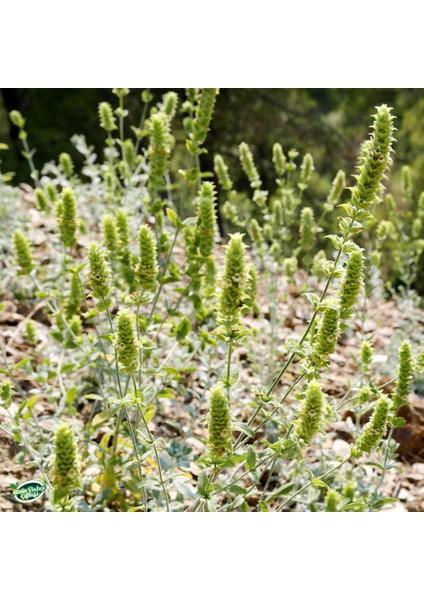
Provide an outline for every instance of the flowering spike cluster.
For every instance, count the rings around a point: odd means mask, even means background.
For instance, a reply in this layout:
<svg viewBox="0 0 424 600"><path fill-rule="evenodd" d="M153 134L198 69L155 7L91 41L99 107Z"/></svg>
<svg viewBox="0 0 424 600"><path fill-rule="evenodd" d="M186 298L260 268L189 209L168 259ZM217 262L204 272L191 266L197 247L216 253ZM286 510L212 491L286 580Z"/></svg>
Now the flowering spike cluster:
<svg viewBox="0 0 424 600"><path fill-rule="evenodd" d="M83 298L80 281L77 273L73 273L71 278L69 296L67 300L66 309L68 317L71 317L76 314L79 313Z"/></svg>
<svg viewBox="0 0 424 600"><path fill-rule="evenodd" d="M209 438L208 443L211 448L214 455L219 456L227 452L231 452L232 446L231 418L227 394L221 384L217 384L211 389L209 412Z"/></svg>
<svg viewBox="0 0 424 600"><path fill-rule="evenodd" d="M77 228L76 207L75 194L71 188L64 188L62 196L62 200L58 203L57 207L60 235L61 239L66 247L73 247L76 243L76 232Z"/></svg>
<svg viewBox="0 0 424 600"><path fill-rule="evenodd" d="M251 309L254 314L259 314L259 308L257 304L256 300L258 281L258 272L254 264L249 264L248 269L249 281L246 290L246 297L244 302L244 306L242 310L243 314L247 314Z"/></svg>
<svg viewBox="0 0 424 600"><path fill-rule="evenodd" d="M286 158L283 151L281 144L275 143L273 147L273 155L272 159L274 164L275 170L278 176L281 177L283 176L286 170Z"/></svg>
<svg viewBox="0 0 424 600"><path fill-rule="evenodd" d="M335 206L336 206L339 201L342 194L346 186L346 181L345 174L343 170L339 170L336 175L332 183L330 191L326 200L326 202L328 205L328 210L331 210Z"/></svg>
<svg viewBox="0 0 424 600"><path fill-rule="evenodd" d="M135 332L133 315L127 310L120 310L117 317L116 333L114 335L114 345L117 351L118 361L122 372L131 374L135 372L139 366L138 361L139 350Z"/></svg>
<svg viewBox="0 0 424 600"><path fill-rule="evenodd" d="M212 254L216 233L216 222L215 201L216 193L213 183L209 182L204 182L201 187L200 192L200 196L197 211L197 233L199 250L201 255L206 258Z"/></svg>
<svg viewBox="0 0 424 600"><path fill-rule="evenodd" d="M363 432L354 445L351 452L353 457L360 457L365 453L367 454L377 447L385 435L391 408L391 404L388 397L385 395L381 395L377 402L372 415L369 421L365 426Z"/></svg>
<svg viewBox="0 0 424 600"><path fill-rule="evenodd" d="M283 226L283 207L281 201L277 198L273 203L272 208L272 212L274 225L277 229L277 230Z"/></svg>
<svg viewBox="0 0 424 600"><path fill-rule="evenodd" d="M57 200L57 193L56 188L52 183L48 183L46 187L47 191L50 201L52 204L56 204Z"/></svg>
<svg viewBox="0 0 424 600"><path fill-rule="evenodd" d="M339 310L329 305L324 311L323 315L318 328L314 346L317 357L324 360L335 351L337 341L339 333Z"/></svg>
<svg viewBox="0 0 424 600"><path fill-rule="evenodd" d="M125 253L129 251L130 235L130 230L128 218L127 213L122 209L118 209L116 217L116 224L121 252Z"/></svg>
<svg viewBox="0 0 424 600"><path fill-rule="evenodd" d="M294 423L294 430L297 437L303 440L305 444L309 444L315 435L321 431L325 405L323 393L320 384L313 379L307 386L300 404L297 417Z"/></svg>
<svg viewBox="0 0 424 600"><path fill-rule="evenodd" d="M370 387L368 386L362 386L359 391L357 403L358 405L363 407L365 406L371 401L372 397L372 391Z"/></svg>
<svg viewBox="0 0 424 600"><path fill-rule="evenodd" d="M118 251L119 243L117 228L116 224L113 218L109 215L105 215L103 219L102 226L104 242L105 246L110 254L114 254Z"/></svg>
<svg viewBox="0 0 424 600"><path fill-rule="evenodd" d="M201 91L199 100L195 112L195 116L193 122L193 132L194 140L199 144L203 144L206 139L213 113L214 107L219 90L218 88L203 88Z"/></svg>
<svg viewBox="0 0 424 600"><path fill-rule="evenodd" d="M246 295L245 291L248 283L248 276L245 258L245 245L242 240L243 234L237 233L231 236L226 250L225 263L224 268L221 274L221 290L219 294L218 315L218 324L223 327L225 334L225 338L236 339L238 331L240 331L240 315L244 300Z"/></svg>
<svg viewBox="0 0 424 600"><path fill-rule="evenodd" d="M412 182L411 171L409 166L402 166L402 187L404 198L410 201L412 200L413 188Z"/></svg>
<svg viewBox="0 0 424 600"><path fill-rule="evenodd" d="M405 340L401 345L399 349L399 354L398 377L395 391L392 398L393 402L394 413L395 415L401 406L408 404L408 397L412 389L413 373L413 361L411 347L409 341Z"/></svg>
<svg viewBox="0 0 424 600"><path fill-rule="evenodd" d="M111 105L107 102L101 102L98 107L99 116L100 120L100 126L104 129L109 133L116 129L117 127L115 123L115 119Z"/></svg>
<svg viewBox="0 0 424 600"><path fill-rule="evenodd" d="M254 163L253 156L249 147L244 141L239 146L240 159L243 170L248 178L252 188L257 189L261 187L262 183L258 172Z"/></svg>
<svg viewBox="0 0 424 600"><path fill-rule="evenodd" d="M229 175L228 168L221 155L217 154L214 159L214 169L218 179L220 186L226 191L230 191L233 187L233 183Z"/></svg>
<svg viewBox="0 0 424 600"><path fill-rule="evenodd" d="M348 260L344 277L341 284L339 300L340 302L340 317L342 320L346 320L351 316L353 308L356 303L361 290L363 283L364 259L362 250L355 250L350 253Z"/></svg>
<svg viewBox="0 0 424 600"><path fill-rule="evenodd" d="M31 249L29 242L25 235L19 230L15 230L14 235L14 246L16 257L17 262L20 269L21 274L29 275L35 266Z"/></svg>
<svg viewBox="0 0 424 600"><path fill-rule="evenodd" d="M11 381L7 379L0 383L0 400L1 406L7 410L11 406L12 402L12 398L13 388Z"/></svg>
<svg viewBox="0 0 424 600"><path fill-rule="evenodd" d="M252 218L250 222L250 235L255 244L255 245L258 250L261 250L262 245L264 240L263 236L263 232L261 227L256 219Z"/></svg>
<svg viewBox="0 0 424 600"><path fill-rule="evenodd" d="M372 126L372 133L370 138L362 155L358 169L359 173L355 177L357 181L356 185L352 190L352 197L351 201L354 206L362 209L366 208L376 201L381 191L381 182L386 171L392 163L391 158L394 128L393 123L394 118L391 113L391 109L386 105L381 105L374 116L374 122Z"/></svg>
<svg viewBox="0 0 424 600"><path fill-rule="evenodd" d="M55 451L54 470L53 485L54 489L53 494L53 502L58 503L68 498L72 491L80 486L80 478L77 447L76 443L74 430L66 423L60 423L56 429L55 436Z"/></svg>
<svg viewBox="0 0 424 600"><path fill-rule="evenodd" d="M112 277L110 268L104 253L95 242L92 242L89 248L88 256L89 262L88 284L91 288L93 297L101 301L98 306L101 311L104 308L108 308L112 300L106 301L110 295L112 290L110 283Z"/></svg>
<svg viewBox="0 0 424 600"><path fill-rule="evenodd" d="M64 152L60 154L59 158L59 162L63 171L68 178L72 177L72 176L74 172L74 167L73 162L69 154Z"/></svg>
<svg viewBox="0 0 424 600"><path fill-rule="evenodd" d="M301 212L300 217L300 226L299 230L300 240L300 244L304 251L309 251L314 247L316 238L316 226L314 216L313 209L309 207L304 207Z"/></svg>
<svg viewBox="0 0 424 600"><path fill-rule="evenodd" d="M139 260L136 266L135 272L139 283L142 289L147 290L151 289L155 287L159 270L157 259L157 253L156 246L152 231L147 225L144 224L140 226L139 233Z"/></svg>
<svg viewBox="0 0 424 600"><path fill-rule="evenodd" d="M152 115L150 119L150 142L148 152L150 169L149 184L150 188L156 188L162 185L164 177L168 167L168 160L170 153L170 145L169 120L166 114L159 112Z"/></svg>

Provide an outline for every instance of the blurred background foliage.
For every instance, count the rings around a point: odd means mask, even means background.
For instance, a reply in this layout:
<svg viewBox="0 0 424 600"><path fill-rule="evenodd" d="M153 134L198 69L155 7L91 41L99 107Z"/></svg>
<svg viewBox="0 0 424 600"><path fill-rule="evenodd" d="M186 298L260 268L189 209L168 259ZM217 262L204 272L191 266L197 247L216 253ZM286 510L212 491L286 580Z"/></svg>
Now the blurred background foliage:
<svg viewBox="0 0 424 600"><path fill-rule="evenodd" d="M352 174L360 143L366 133L370 118L377 104L386 103L392 106L397 117L396 166L409 164L412 169L415 187L424 190L424 89L221 89L208 141L209 155L202 155L202 167L207 170L212 170L213 153L219 152L227 159L238 189L249 188L239 168L237 146L243 140L251 146L266 189L274 179L271 157L273 144L278 140L285 151L293 147L302 154L307 151L313 155L316 167L315 193L326 193L331 180L340 168ZM78 165L79 157L69 139L76 133L83 134L100 154L104 145L104 133L98 126L97 106L100 101L107 100L114 104L114 98L110 90L102 89L2 89L0 99L0 141L10 144L10 152L4 154L2 170L16 172L15 183L30 182L28 167L20 152L18 133L7 118L7 113L14 109L20 110L26 119L31 146L36 149L35 162L38 167L50 160L56 160L61 152L69 152ZM125 102L130 114L126 126L138 125L141 107L140 98L141 90L133 89ZM166 89L153 89L154 102L158 101ZM185 90L176 90L182 98Z"/></svg>

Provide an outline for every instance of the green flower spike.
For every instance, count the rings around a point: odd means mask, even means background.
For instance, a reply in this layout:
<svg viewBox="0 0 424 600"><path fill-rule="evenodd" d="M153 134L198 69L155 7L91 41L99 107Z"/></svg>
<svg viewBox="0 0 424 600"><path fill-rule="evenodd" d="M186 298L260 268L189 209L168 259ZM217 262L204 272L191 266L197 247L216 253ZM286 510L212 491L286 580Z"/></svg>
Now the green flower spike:
<svg viewBox="0 0 424 600"><path fill-rule="evenodd" d="M216 226L215 200L216 194L215 189L213 184L209 182L206 182L201 185L200 196L197 212L197 233L199 250L201 255L206 258L212 254L215 238L217 233Z"/></svg>
<svg viewBox="0 0 424 600"><path fill-rule="evenodd" d="M357 458L364 454L369 454L373 449L377 447L385 435L391 408L391 403L386 395L381 395L377 402L372 415L369 421L365 426L363 432L354 445L351 452L352 456Z"/></svg>
<svg viewBox="0 0 424 600"><path fill-rule="evenodd" d="M76 235L77 226L75 194L71 188L64 188L62 196L62 200L57 204L58 224L59 222L60 237L65 246L71 248L77 243Z"/></svg>
<svg viewBox="0 0 424 600"><path fill-rule="evenodd" d="M332 183L330 191L324 206L325 210L329 211L333 209L337 205L344 190L346 186L346 181L345 174L343 170L339 170L334 179Z"/></svg>
<svg viewBox="0 0 424 600"><path fill-rule="evenodd" d="M112 305L112 301L109 297L112 291L110 283L112 277L110 268L104 253L95 242L92 242L89 248L88 255L89 265L88 284L92 291L92 296L100 301L96 307L100 310L105 310Z"/></svg>
<svg viewBox="0 0 424 600"><path fill-rule="evenodd" d="M258 172L254 163L253 156L249 147L244 141L239 146L240 159L243 170L248 178L250 182L251 188L257 189L261 187L262 183Z"/></svg>
<svg viewBox="0 0 424 600"><path fill-rule="evenodd" d="M115 123L115 118L113 114L113 110L111 106L108 102L100 102L98 109L100 121L100 126L104 129L109 133L118 128Z"/></svg>
<svg viewBox="0 0 424 600"><path fill-rule="evenodd" d="M367 371L369 370L373 360L373 348L370 342L366 340L362 342L361 347L361 363L364 370Z"/></svg>
<svg viewBox="0 0 424 600"><path fill-rule="evenodd" d="M286 170L286 158L283 151L281 144L275 143L273 147L273 155L272 159L274 164L275 170L278 176L281 177L283 176Z"/></svg>
<svg viewBox="0 0 424 600"><path fill-rule="evenodd" d="M9 115L12 122L17 128L22 129L25 127L25 120L20 112L16 110L12 110Z"/></svg>
<svg viewBox="0 0 424 600"><path fill-rule="evenodd" d="M65 174L68 178L71 178L74 173L74 167L73 162L70 155L67 153L61 153L59 157L59 162L62 169Z"/></svg>
<svg viewBox="0 0 424 600"><path fill-rule="evenodd" d="M305 154L301 165L300 172L300 182L298 186L301 191L305 190L307 188L313 173L315 169L314 164L313 158L310 153Z"/></svg>
<svg viewBox="0 0 424 600"><path fill-rule="evenodd" d="M320 321L314 345L316 356L320 359L326 360L335 350L340 329L339 328L339 310L329 305L324 311L323 315Z"/></svg>
<svg viewBox="0 0 424 600"><path fill-rule="evenodd" d="M47 201L46 196L43 190L39 188L35 188L35 195L37 202L39 210L44 212L48 212L49 208Z"/></svg>
<svg viewBox="0 0 424 600"><path fill-rule="evenodd" d="M104 243L109 253L113 255L118 251L119 243L117 227L115 222L113 218L109 215L105 215L103 219L102 226Z"/></svg>
<svg viewBox="0 0 424 600"><path fill-rule="evenodd" d="M58 503L67 499L74 490L80 488L80 478L77 447L76 443L74 430L66 423L60 423L56 429L55 436L55 451L54 470L53 485L54 489L53 494L53 502Z"/></svg>
<svg viewBox="0 0 424 600"><path fill-rule="evenodd" d="M321 431L325 405L324 396L320 384L313 379L307 386L301 401L297 417L294 423L294 429L296 436L302 440L307 444L311 443L313 437Z"/></svg>
<svg viewBox="0 0 424 600"><path fill-rule="evenodd" d="M301 212L300 217L300 229L299 227L300 244L303 250L307 252L311 250L315 246L316 236L316 227L313 210L309 207L304 207Z"/></svg>
<svg viewBox="0 0 424 600"><path fill-rule="evenodd" d="M381 182L384 178L386 172L392 163L391 157L394 130L393 123L394 117L391 113L391 109L386 105L381 105L374 116L374 122L372 126L372 133L370 138L366 144L360 160L358 169L359 173L355 177L357 181L356 185L352 190L352 197L351 201L354 206L358 208L365 209L378 200L381 193Z"/></svg>
<svg viewBox="0 0 424 600"><path fill-rule="evenodd" d="M201 91L199 100L195 112L195 116L193 122L193 134L195 142L202 145L206 139L208 133L217 96L219 92L219 88L203 88Z"/></svg>
<svg viewBox="0 0 424 600"><path fill-rule="evenodd" d="M340 287L340 317L342 320L346 320L351 316L353 308L356 303L362 288L363 282L364 260L362 250L355 250L350 253L347 264L345 274Z"/></svg>
<svg viewBox="0 0 424 600"><path fill-rule="evenodd" d="M221 288L219 295L218 312L218 324L220 325L219 332L223 332L225 340L233 339L237 339L237 334L241 333L241 324L240 315L246 295L246 290L248 282L248 276L245 255L245 246L242 240L244 235L237 233L232 235L226 249L225 264L220 278Z"/></svg>
<svg viewBox="0 0 424 600"><path fill-rule="evenodd" d="M231 418L227 395L222 385L218 384L212 388L210 397L209 418L209 438L208 443L214 455L219 456L226 453L231 453L232 447Z"/></svg>
<svg viewBox="0 0 424 600"><path fill-rule="evenodd" d="M79 313L81 305L83 301L83 295L79 278L77 273L73 273L71 278L69 296L67 300L66 307L67 314L69 318L78 313Z"/></svg>
<svg viewBox="0 0 424 600"><path fill-rule="evenodd" d="M125 373L133 373L138 369L139 363L139 345L136 338L133 315L127 310L120 310L117 317L116 333L114 335L114 345L117 351L119 364L122 372Z"/></svg>
<svg viewBox="0 0 424 600"><path fill-rule="evenodd" d="M170 92L166 93L163 97L163 112L166 114L171 122L175 116L178 106L178 96L176 92Z"/></svg>
<svg viewBox="0 0 424 600"><path fill-rule="evenodd" d="M396 415L400 407L408 404L408 397L412 390L413 374L413 361L410 341L404 341L401 345L399 351L399 360L397 384L392 398L393 402L394 415Z"/></svg>
<svg viewBox="0 0 424 600"><path fill-rule="evenodd" d="M338 505L340 500L340 496L338 492L336 491L337 490L329 489L326 494L325 498L326 506L325 511L328 512L338 512Z"/></svg>
<svg viewBox="0 0 424 600"><path fill-rule="evenodd" d="M233 183L229 175L228 168L224 161L223 157L219 154L214 157L214 169L220 185L225 191L230 191L233 187Z"/></svg>
<svg viewBox="0 0 424 600"><path fill-rule="evenodd" d="M156 285L159 269L157 261L157 253L156 246L153 234L150 228L144 224L139 228L139 260L136 266L135 272L139 283L142 289L145 290L153 289Z"/></svg>
<svg viewBox="0 0 424 600"><path fill-rule="evenodd" d="M169 119L166 114L159 112L152 115L150 119L150 142L148 152L150 173L149 176L149 186L152 188L157 188L163 184L165 174L168 168L168 160L170 153L170 144Z"/></svg>
<svg viewBox="0 0 424 600"><path fill-rule="evenodd" d="M16 257L17 262L20 269L20 273L28 275L34 269L35 265L30 245L27 238L21 231L15 229L14 238L14 246Z"/></svg>

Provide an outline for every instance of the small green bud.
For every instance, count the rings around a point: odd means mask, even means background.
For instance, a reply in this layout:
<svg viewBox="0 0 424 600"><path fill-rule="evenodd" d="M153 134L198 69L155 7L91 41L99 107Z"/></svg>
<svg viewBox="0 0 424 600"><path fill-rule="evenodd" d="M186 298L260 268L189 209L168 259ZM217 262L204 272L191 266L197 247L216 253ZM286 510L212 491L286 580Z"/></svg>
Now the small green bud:
<svg viewBox="0 0 424 600"><path fill-rule="evenodd" d="M37 331L34 322L31 320L27 319L25 322L25 335L28 341L32 344L36 345L38 340Z"/></svg>
<svg viewBox="0 0 424 600"><path fill-rule="evenodd" d="M171 122L175 116L178 106L178 93L171 91L164 94L162 101L162 108L163 112L167 115Z"/></svg>
<svg viewBox="0 0 424 600"><path fill-rule="evenodd" d="M359 393L357 398L357 402L358 406L364 407L371 401L373 394L371 388L368 386L364 386L360 388Z"/></svg>
<svg viewBox="0 0 424 600"><path fill-rule="evenodd" d="M7 379L0 383L0 400L1 406L7 410L11 406L12 402L12 398L13 388L11 381Z"/></svg>
<svg viewBox="0 0 424 600"><path fill-rule="evenodd" d="M21 272L19 273L29 275L35 266L30 245L25 235L20 231L15 229L14 238L14 245L17 263L20 268Z"/></svg>
<svg viewBox="0 0 424 600"><path fill-rule="evenodd" d="M391 221L383 220L379 222L377 229L377 240L380 242L385 240L388 238L394 239L396 232L394 224Z"/></svg>
<svg viewBox="0 0 424 600"><path fill-rule="evenodd" d="M350 253L347 264L344 277L341 284L340 291L340 317L342 320L346 320L351 316L353 308L356 303L362 288L363 282L364 260L362 250L355 250Z"/></svg>
<svg viewBox="0 0 424 600"><path fill-rule="evenodd" d="M252 218L250 222L249 231L251 237L254 242L257 249L260 251L264 240L263 238L263 234L262 229L256 219Z"/></svg>
<svg viewBox="0 0 424 600"><path fill-rule="evenodd" d="M50 202L53 204L56 204L57 200L57 192L56 188L53 184L49 183L48 183L46 187Z"/></svg>
<svg viewBox="0 0 424 600"><path fill-rule="evenodd" d="M121 251L125 253L129 251L130 235L130 229L129 225L128 214L122 209L118 209L116 216L116 224Z"/></svg>
<svg viewBox="0 0 424 600"><path fill-rule="evenodd" d="M232 449L231 416L227 396L222 385L218 384L211 389L209 412L209 436L208 443L215 455L219 456L225 453L230 453Z"/></svg>
<svg viewBox="0 0 424 600"><path fill-rule="evenodd" d="M214 169L220 185L226 191L230 191L233 187L233 183L229 175L228 168L224 161L223 157L219 154L214 157Z"/></svg>
<svg viewBox="0 0 424 600"><path fill-rule="evenodd" d="M114 345L117 351L118 361L122 372L131 374L137 370L139 365L139 345L136 339L136 335L134 325L134 316L127 310L120 310L117 317L116 333L114 335Z"/></svg>
<svg viewBox="0 0 424 600"><path fill-rule="evenodd" d="M156 285L159 269L157 261L157 252L154 237L150 228L144 224L139 228L139 260L136 266L135 272L139 283L143 290L148 290L154 288Z"/></svg>
<svg viewBox="0 0 424 600"><path fill-rule="evenodd" d="M74 430L66 423L60 423L56 429L55 436L55 448L54 471L53 484L54 488L53 495L53 502L58 503L68 498L73 490L80 488L79 462Z"/></svg>
<svg viewBox="0 0 424 600"><path fill-rule="evenodd" d="M77 337L81 334L82 330L82 324L81 319L79 315L73 315L69 321L69 326L75 337Z"/></svg>
<svg viewBox="0 0 424 600"><path fill-rule="evenodd" d="M98 109L100 121L100 126L104 129L109 133L118 128L115 123L115 119L111 105L107 102L100 102Z"/></svg>
<svg viewBox="0 0 424 600"><path fill-rule="evenodd" d="M258 172L254 163L253 156L249 147L244 141L239 146L240 159L243 170L248 178L250 182L251 188L257 189L261 187L262 183Z"/></svg>
<svg viewBox="0 0 424 600"><path fill-rule="evenodd" d="M373 348L370 342L366 340L364 340L361 345L361 362L362 366L365 371L368 371L372 363L373 359Z"/></svg>
<svg viewBox="0 0 424 600"><path fill-rule="evenodd" d="M364 453L369 454L372 450L378 446L385 435L390 411L391 407L391 403L386 395L381 395L377 402L369 422L365 426L363 432L354 445L351 452L352 456L357 458L363 455Z"/></svg>
<svg viewBox="0 0 424 600"><path fill-rule="evenodd" d="M313 379L307 386L302 395L297 417L294 423L294 430L297 437L303 440L306 444L310 444L316 434L321 432L325 405L324 396L320 384Z"/></svg>
<svg viewBox="0 0 424 600"><path fill-rule="evenodd" d="M12 110L9 115L12 122L17 128L22 129L25 127L25 120L20 112L16 110Z"/></svg>
<svg viewBox="0 0 424 600"><path fill-rule="evenodd" d="M109 253L113 255L118 251L119 243L117 227L115 222L113 218L109 215L105 215L103 218L102 226L104 243Z"/></svg>
<svg viewBox="0 0 424 600"><path fill-rule="evenodd" d="M340 495L336 490L330 489L329 489L326 494L325 499L326 506L325 511L328 512L338 512L338 507L340 500Z"/></svg>
<svg viewBox="0 0 424 600"><path fill-rule="evenodd" d="M297 272L298 268L298 261L296 256L292 256L285 259L284 258L283 267L284 271L286 275L289 279L293 278Z"/></svg>
<svg viewBox="0 0 424 600"><path fill-rule="evenodd" d="M413 189L411 171L409 166L402 166L402 188L404 197L407 201L411 202L412 199Z"/></svg>
<svg viewBox="0 0 424 600"><path fill-rule="evenodd" d="M123 150L123 156L126 164L131 171L134 168L136 156L135 153L135 148L134 144L131 139L128 139L123 142L122 148Z"/></svg>
<svg viewBox="0 0 424 600"><path fill-rule="evenodd" d="M39 188L35 188L35 194L39 210L46 212L47 212L49 208L45 194L43 190Z"/></svg>
<svg viewBox="0 0 424 600"><path fill-rule="evenodd" d="M415 239L421 238L421 234L423 227L423 221L419 218L415 218L412 225L412 237Z"/></svg>
<svg viewBox="0 0 424 600"><path fill-rule="evenodd" d="M320 279L321 278L325 277L326 273L324 267L327 262L327 258L324 250L320 250L314 257L312 263L312 267L311 271L313 275Z"/></svg>
<svg viewBox="0 0 424 600"><path fill-rule="evenodd" d="M57 206L58 221L60 233L60 237L65 246L71 248L76 245L77 218L76 215L76 205L75 194L71 188L64 188L62 196L62 200Z"/></svg>
<svg viewBox="0 0 424 600"><path fill-rule="evenodd" d="M255 189L254 191L253 198L253 202L259 206L261 208L266 206L267 196L268 198L268 192L263 190Z"/></svg>
<svg viewBox="0 0 424 600"><path fill-rule="evenodd" d="M69 154L64 152L60 154L59 158L59 162L63 171L68 178L71 178L74 172L74 167L73 162Z"/></svg>

